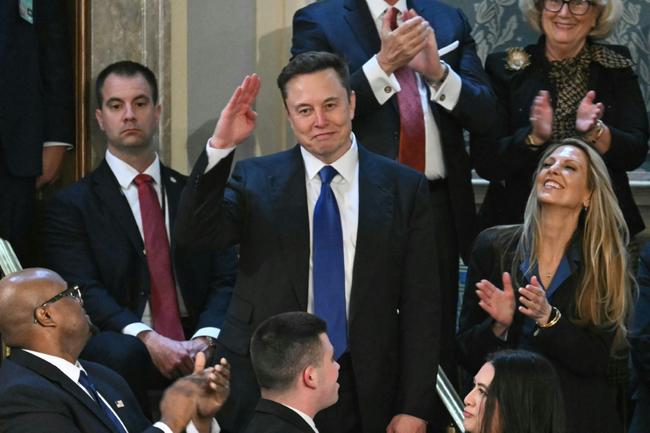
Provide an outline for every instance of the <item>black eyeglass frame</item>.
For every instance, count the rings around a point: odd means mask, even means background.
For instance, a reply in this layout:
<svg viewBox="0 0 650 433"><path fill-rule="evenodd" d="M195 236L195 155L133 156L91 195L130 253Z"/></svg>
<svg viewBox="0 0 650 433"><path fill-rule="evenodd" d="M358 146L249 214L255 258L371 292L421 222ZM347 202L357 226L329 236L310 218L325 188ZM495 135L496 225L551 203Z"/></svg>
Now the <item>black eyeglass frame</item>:
<svg viewBox="0 0 650 433"><path fill-rule="evenodd" d="M82 296L80 288L78 285L73 285L75 286L68 287L64 290L41 304L34 308L33 313L33 322L34 324L38 323L36 316L36 311L37 309L46 307L51 304L56 302L66 297L70 297L79 302L82 302Z"/></svg>
<svg viewBox="0 0 650 433"><path fill-rule="evenodd" d="M590 7L594 5L594 2L587 0L583 2L587 4L587 7L584 12L580 13L574 12L573 8L577 0L559 0L561 3L560 7L556 10L551 9L547 6L548 0L542 0L542 4L544 9L550 12L555 13L559 13L566 3L570 13L575 16L581 16L586 15L589 11Z"/></svg>

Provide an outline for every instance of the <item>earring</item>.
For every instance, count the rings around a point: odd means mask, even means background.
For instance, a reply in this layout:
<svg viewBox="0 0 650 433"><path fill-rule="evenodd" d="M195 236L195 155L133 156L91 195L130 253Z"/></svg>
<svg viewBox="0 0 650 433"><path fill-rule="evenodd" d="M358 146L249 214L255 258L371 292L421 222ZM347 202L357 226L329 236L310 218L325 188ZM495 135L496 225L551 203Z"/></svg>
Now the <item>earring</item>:
<svg viewBox="0 0 650 433"><path fill-rule="evenodd" d="M583 211L586 213L588 211L589 207L588 205L583 205Z"/></svg>

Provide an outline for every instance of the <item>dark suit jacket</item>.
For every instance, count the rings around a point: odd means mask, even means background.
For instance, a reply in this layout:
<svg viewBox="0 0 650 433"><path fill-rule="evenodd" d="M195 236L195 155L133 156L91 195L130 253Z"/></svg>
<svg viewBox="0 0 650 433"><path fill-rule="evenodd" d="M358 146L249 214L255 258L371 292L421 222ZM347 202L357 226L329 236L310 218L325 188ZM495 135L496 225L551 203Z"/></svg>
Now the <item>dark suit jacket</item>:
<svg viewBox="0 0 650 433"><path fill-rule="evenodd" d="M448 112L434 103L430 103L435 120L439 128L448 185L461 255L467 260L475 234L475 209L470 170L470 159L465 149L462 128L484 133L493 125L495 109L494 96L475 50L475 44L470 34L470 25L462 11L435 0L410 0L406 3L435 28L438 47L442 48L457 40L460 44L457 49L442 57L462 79L462 86L458 102L453 111ZM355 117L353 125L357 138L371 150L393 159L399 155L400 122L396 95L383 105L379 105L362 70L362 65L380 50L380 39L365 0L329 0L314 3L296 12L293 21L292 55L308 51L328 51L341 54L349 64L351 75L351 83L357 99Z"/></svg>
<svg viewBox="0 0 650 433"><path fill-rule="evenodd" d="M306 423L304 419L294 411L287 407L271 400L261 399L257 405L254 416L244 433L315 433L311 426Z"/></svg>
<svg viewBox="0 0 650 433"><path fill-rule="evenodd" d="M33 24L29 24L18 15L18 0L0 1L0 84L0 142L10 174L23 177L35 177L41 174L43 141L73 142L74 126L72 67L64 0L33 0Z"/></svg>
<svg viewBox="0 0 650 433"><path fill-rule="evenodd" d="M531 150L524 142L531 130L529 118L530 106L540 90L550 91L552 101L556 100L556 91L549 77L549 63L544 56L544 39L540 38L539 44L526 46L526 51L530 56L531 65L515 72L506 69L505 52L490 54L486 61L486 69L498 98L498 119L489 135L471 134L471 149L475 166L479 175L491 181L479 214L482 228L503 224L521 223L525 206L532 184L532 177L545 146L538 150ZM637 78L632 68L609 69L593 61L590 65L588 89L596 91L596 101L605 104L604 122L610 129L612 136L611 149L602 156L609 170L613 187L631 234L636 234L644 228L644 223L632 196L626 172L636 169L645 161L648 149L648 125L647 114ZM629 51L626 47L608 46L612 50L629 57Z"/></svg>
<svg viewBox="0 0 650 433"><path fill-rule="evenodd" d="M383 431L394 414L405 413L428 419L433 395L437 362L439 318L436 250L431 225L432 212L425 177L412 170L359 147L359 203L358 230L348 317L349 345L364 432ZM194 168L184 193L178 216L177 239L179 243L198 243L218 248L240 243L240 261L236 287L219 339L224 346L241 355L248 355L250 335L264 319L283 312L307 310L310 245L305 173L300 148L296 147L287 151L239 162L226 186L233 153L204 175L207 159L204 152Z"/></svg>
<svg viewBox="0 0 650 433"><path fill-rule="evenodd" d="M116 433L115 428L99 406L76 384L54 366L31 354L15 348L10 357L4 361L0 367L0 433L25 433L38 431L40 433ZM114 371L95 363L80 361L92 379L98 391L102 394L125 425L129 432L161 432L158 428L153 428L140 410L138 404L125 381ZM123 408L115 405L118 400L122 400Z"/></svg>
<svg viewBox="0 0 650 433"><path fill-rule="evenodd" d="M68 281L79 284L83 287L84 306L94 323L102 330L121 331L124 326L140 321L150 290L150 278L145 255L143 241L126 198L122 195L118 181L104 160L96 170L78 182L60 191L47 203L44 227L44 254L47 265ZM178 247L173 234L176 212L186 177L161 164L161 175L170 217L171 249L175 276L195 329L206 326L221 327L234 284L236 261L234 251L218 254Z"/></svg>
<svg viewBox="0 0 650 433"><path fill-rule="evenodd" d="M524 315L515 312L514 321L508 331L507 342L495 337L491 329L493 321L478 304L478 298L475 292L475 284L482 279L486 279L502 289L501 277L503 272L511 272L515 247L520 235L521 226L501 226L485 230L477 238L469 264L458 337L461 359L472 377L485 361L487 355L500 349L515 348L535 351L546 357L554 366L560 378L567 416L567 432L580 433L614 433L622 431L617 418L613 388L609 387L607 377L608 365L615 332L576 325L571 321L576 287L579 282L582 265L579 256L569 259L572 273L554 292L549 302L561 311L562 316L555 326L540 329L537 336L524 333ZM519 270L513 279L514 291L526 281ZM579 239L574 239L573 247L579 249Z"/></svg>
<svg viewBox="0 0 650 433"><path fill-rule="evenodd" d="M641 433L650 429L650 243L647 243L641 253L637 278L639 289L639 296L633 310L633 318L629 333L629 340L632 348L631 356L637 379L637 388L633 397L636 405L630 433Z"/></svg>

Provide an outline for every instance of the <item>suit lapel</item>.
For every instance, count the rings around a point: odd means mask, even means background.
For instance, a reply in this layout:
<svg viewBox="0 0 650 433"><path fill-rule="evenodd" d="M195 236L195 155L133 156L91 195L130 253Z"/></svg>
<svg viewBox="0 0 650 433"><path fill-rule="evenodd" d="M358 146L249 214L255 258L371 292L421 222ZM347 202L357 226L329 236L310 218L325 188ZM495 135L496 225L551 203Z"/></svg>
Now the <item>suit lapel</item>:
<svg viewBox="0 0 650 433"><path fill-rule="evenodd" d="M388 246L387 238L393 218L393 210L394 196L393 192L386 188L390 183L384 179L384 175L376 163L377 158L359 144L359 208L357 236L350 301L349 316L349 326L352 326L357 308L362 308L366 305L365 296L373 296L367 283L375 271L375 263L367 258L377 257L380 251Z"/></svg>
<svg viewBox="0 0 650 433"><path fill-rule="evenodd" d="M19 349L13 349L10 358L12 361L20 365L33 371L39 375L57 384L76 399L103 423L108 430L117 433L113 424L106 416L100 406L92 399L74 382L53 365L29 353Z"/></svg>
<svg viewBox="0 0 650 433"><path fill-rule="evenodd" d="M116 179L105 160L104 159L97 169L92 173L94 192L97 194L99 201L103 203L124 231L136 250L143 256L144 244L136 223L130 208L128 202L124 196Z"/></svg>
<svg viewBox="0 0 650 433"><path fill-rule="evenodd" d="M363 48L368 58L372 56L379 51L381 44L380 39L377 33L375 24L365 1L366 0L345 0L344 9L345 7L344 18L350 28L350 30L355 36L358 42Z"/></svg>
<svg viewBox="0 0 650 433"><path fill-rule="evenodd" d="M173 233L175 221L176 213L183 187L184 182L180 179L168 168L161 163L160 165L161 173L161 182L164 187L166 207L169 214L170 240L170 245L171 251L174 251L175 245Z"/></svg>
<svg viewBox="0 0 650 433"><path fill-rule="evenodd" d="M298 144L291 150L284 153L287 160L273 166L278 168L267 178L270 191L271 205L274 210L276 224L284 229L278 231L280 235L281 248L286 259L287 271L293 281L293 289L301 309L306 312L308 299L308 273L310 253L309 246L309 231L305 176L304 165Z"/></svg>

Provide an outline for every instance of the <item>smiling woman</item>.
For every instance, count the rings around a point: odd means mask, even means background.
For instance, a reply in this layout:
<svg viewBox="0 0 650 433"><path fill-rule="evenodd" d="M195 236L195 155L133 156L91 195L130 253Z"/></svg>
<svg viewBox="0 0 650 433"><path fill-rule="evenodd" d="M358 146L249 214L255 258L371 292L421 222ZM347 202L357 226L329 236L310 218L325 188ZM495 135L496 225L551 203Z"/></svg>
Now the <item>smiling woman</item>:
<svg viewBox="0 0 650 433"><path fill-rule="evenodd" d="M519 0L519 7L531 27L542 34L537 43L524 48L518 47L489 55L485 66L498 100L498 122L488 134L471 134L471 152L477 173L491 182L479 213L482 227L522 222L528 193L532 185L532 175L541 156L551 144L566 138L580 138L596 150L604 160L610 173L615 193L630 232L633 236L645 227L631 192L626 172L638 168L645 160L648 149L648 120L644 102L629 51L626 47L601 44L595 41L608 35L621 17L622 0Z"/></svg>
<svg viewBox="0 0 650 433"><path fill-rule="evenodd" d="M565 398L568 432L584 433L621 431L612 390L608 382L608 368L611 356L625 344L625 320L628 307L631 282L626 249L628 234L622 214L617 204L605 163L596 150L580 140L568 139L551 145L542 155L534 176L535 182L529 193L522 225L492 227L482 232L477 240L469 262L466 287L476 287L475 291L466 289L460 318L459 343L463 363L472 375L480 368L487 354L499 349L520 348L540 353L551 361L561 380L560 388Z"/></svg>

